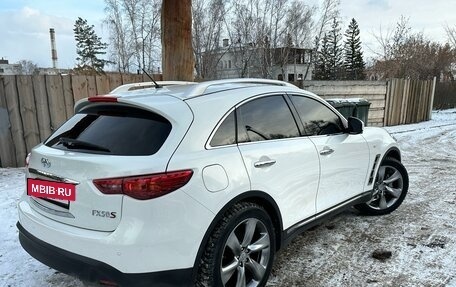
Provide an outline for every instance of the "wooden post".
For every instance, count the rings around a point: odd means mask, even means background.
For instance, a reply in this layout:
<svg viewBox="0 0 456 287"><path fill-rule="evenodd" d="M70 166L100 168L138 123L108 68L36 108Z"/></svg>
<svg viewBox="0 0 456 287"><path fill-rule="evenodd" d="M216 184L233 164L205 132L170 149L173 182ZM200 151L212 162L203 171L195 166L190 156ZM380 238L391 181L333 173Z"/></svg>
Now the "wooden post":
<svg viewBox="0 0 456 287"><path fill-rule="evenodd" d="M97 95L103 95L107 94L111 91L109 85L109 80L108 75L101 75L103 76L97 75L96 78L96 83Z"/></svg>
<svg viewBox="0 0 456 287"><path fill-rule="evenodd" d="M14 145L16 153L16 167L22 167L25 163L25 159L27 154L23 128L20 108L19 103L17 85L16 80L16 76L3 76L4 90L6 97L7 110L8 110L11 127L11 132Z"/></svg>
<svg viewBox="0 0 456 287"><path fill-rule="evenodd" d="M384 109L384 113L383 126L389 126L390 124L390 117L391 109L390 107L391 103L391 99L393 80L391 79L389 79L386 83L385 105Z"/></svg>
<svg viewBox="0 0 456 287"><path fill-rule="evenodd" d="M3 79L4 78L0 77L0 167L13 167L17 166L16 157L16 151L13 140L11 132L11 127L10 120L8 114L6 99L6 95L4 90Z"/></svg>
<svg viewBox="0 0 456 287"><path fill-rule="evenodd" d="M67 119L65 101L63 91L63 85L62 80L60 76L52 75L46 75L45 77L46 81L46 85L47 91L49 108L50 116L51 130L54 131L62 125Z"/></svg>
<svg viewBox="0 0 456 287"><path fill-rule="evenodd" d="M36 108L38 125L40 134L40 140L43 141L51 134L51 124L50 117L49 104L47 94L46 83L44 75L35 75L37 76L32 76Z"/></svg>
<svg viewBox="0 0 456 287"><path fill-rule="evenodd" d="M427 117L428 120L432 119L432 115L433 105L435 93L436 81L436 76L435 78L434 76L431 90L429 106Z"/></svg>
<svg viewBox="0 0 456 287"><path fill-rule="evenodd" d="M88 91L87 77L84 75L74 75L71 80L73 93L74 103L75 103L81 99L86 98L89 96Z"/></svg>
<svg viewBox="0 0 456 287"><path fill-rule="evenodd" d="M97 92L96 79L94 75L91 75L87 76L87 89L88 95L89 97L96 96L97 94Z"/></svg>
<svg viewBox="0 0 456 287"><path fill-rule="evenodd" d="M161 36L162 40L162 60L163 80L171 80L194 81L193 73L194 69L194 58L192 46L192 27L191 0L163 0L162 5L162 13L161 22L162 32Z"/></svg>
<svg viewBox="0 0 456 287"><path fill-rule="evenodd" d="M23 132L27 152L30 152L32 148L40 142L40 136L36 113L36 107L33 89L32 76L26 75L19 75L16 77L17 81L17 86L19 103L19 107L22 120Z"/></svg>
<svg viewBox="0 0 456 287"><path fill-rule="evenodd" d="M108 75L109 83L109 91L111 91L118 87L118 86L122 85L122 78L120 74L110 74Z"/></svg>
<svg viewBox="0 0 456 287"><path fill-rule="evenodd" d="M66 115L67 119L74 115L74 100L72 86L71 80L71 76L69 75L61 75L62 84L63 92L64 104L65 102Z"/></svg>

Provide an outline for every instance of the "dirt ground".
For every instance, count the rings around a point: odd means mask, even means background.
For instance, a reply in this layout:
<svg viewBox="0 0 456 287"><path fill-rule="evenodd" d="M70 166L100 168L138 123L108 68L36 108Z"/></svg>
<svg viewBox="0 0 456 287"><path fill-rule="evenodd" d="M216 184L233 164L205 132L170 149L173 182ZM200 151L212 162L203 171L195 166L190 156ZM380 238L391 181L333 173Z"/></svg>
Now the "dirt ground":
<svg viewBox="0 0 456 287"><path fill-rule="evenodd" d="M443 112L433 112L433 121L412 125L387 128L398 141L402 150L403 161L408 170L410 179L409 193L401 207L390 215L379 217L359 216L355 210L348 211L300 235L289 246L278 252L268 286L304 286L308 287L359 286L377 287L384 286L437 286L456 287L456 109ZM0 287L14 287L18 286L37 287L71 287L92 286L51 269L38 262L23 251L18 242L15 224L17 220L16 202L24 190L24 169L0 169ZM380 259L373 258L374 253L378 254Z"/></svg>

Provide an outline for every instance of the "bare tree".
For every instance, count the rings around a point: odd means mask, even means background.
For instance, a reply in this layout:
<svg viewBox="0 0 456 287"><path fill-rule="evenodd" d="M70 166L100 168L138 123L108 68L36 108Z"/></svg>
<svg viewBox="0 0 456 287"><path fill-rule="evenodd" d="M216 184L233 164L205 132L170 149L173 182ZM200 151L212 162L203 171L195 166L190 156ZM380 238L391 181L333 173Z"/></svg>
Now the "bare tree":
<svg viewBox="0 0 456 287"><path fill-rule="evenodd" d="M110 40L111 44L110 49L110 59L117 64L117 68L119 72L129 72L131 64L131 59L133 55L133 50L131 46L131 42L127 35L127 25L124 21L123 10L122 12L120 0L105 0L106 7L105 8L106 17L105 21L110 31Z"/></svg>
<svg viewBox="0 0 456 287"><path fill-rule="evenodd" d="M228 32L234 56L234 65L239 71L239 77L249 77L251 69L258 69L259 67L258 63L261 58L259 53L265 42L265 37L269 34L266 33L267 27L266 22L266 18L268 14L268 9L270 9L270 1L252 0L254 1L238 0L233 0L231 8L232 12L230 22L228 28Z"/></svg>
<svg viewBox="0 0 456 287"><path fill-rule="evenodd" d="M272 78L272 65L279 63L282 69L282 74L284 73L283 68L284 59L288 59L289 49L283 44L286 44L287 27L284 23L286 20L289 2L289 0L272 0L270 7L271 7L268 27L270 34L264 50L262 70L263 77L268 78Z"/></svg>
<svg viewBox="0 0 456 287"><path fill-rule="evenodd" d="M225 2L222 0L192 0L192 10L193 22L192 29L193 35L192 40L195 57L195 65L197 76L200 79L217 77L217 66L224 51L220 53L214 53L219 47L221 35L224 23L225 9Z"/></svg>
<svg viewBox="0 0 456 287"><path fill-rule="evenodd" d="M412 33L408 19L402 16L397 23L394 32L389 31L385 34L375 35L376 38L381 47L381 51L377 53L378 57L375 61L374 65L374 69L385 78L397 77L402 78L429 79L435 76L439 79L441 75L452 77L451 72L451 64L455 61L454 52L448 43L444 45L432 41L428 39L421 33Z"/></svg>
<svg viewBox="0 0 456 287"><path fill-rule="evenodd" d="M292 37L293 42L296 46L301 47L309 47L313 44L310 41L311 37L312 29L314 25L313 17L316 8L313 6L309 6L298 0L294 0L289 7L287 13L285 23L287 31Z"/></svg>
<svg viewBox="0 0 456 287"><path fill-rule="evenodd" d="M447 34L448 40L451 45L455 50L456 48L456 25L452 26L452 27L447 24L444 27L445 30Z"/></svg>
<svg viewBox="0 0 456 287"><path fill-rule="evenodd" d="M314 14L315 8L304 4L302 1L294 0L288 9L285 24L287 30L287 34L290 35L291 40L295 47L310 47L311 43L310 42L313 24L313 20L312 18ZM297 73L296 66L297 62L303 62L302 59L297 59L305 55L298 54L296 49L292 49L293 53L292 58L294 70L294 75L298 74Z"/></svg>
<svg viewBox="0 0 456 287"><path fill-rule="evenodd" d="M15 74L20 75L33 75L38 73L38 65L35 63L29 60L21 60L17 62L14 69Z"/></svg>
<svg viewBox="0 0 456 287"><path fill-rule="evenodd" d="M235 57L235 65L239 72L240 77L248 76L254 72L254 74L260 74L265 78L271 78L273 75L272 66L277 65L283 67L290 62L290 51L295 51L291 48L308 44L313 24L312 18L315 11L314 7L308 6L297 0L255 0L251 1L241 0L235 0L231 2L230 12L227 23L227 32L231 40L231 50Z"/></svg>
<svg viewBox="0 0 456 287"><path fill-rule="evenodd" d="M333 19L339 17L340 9L340 0L324 0L319 10L319 14L320 16L316 26L314 27L315 35L314 37L315 41L314 51L319 51L319 46L322 39L323 35L325 35L328 30ZM316 56L312 55L310 59L310 64L307 68L303 79L307 78L308 73L311 65L314 65L316 60Z"/></svg>
<svg viewBox="0 0 456 287"><path fill-rule="evenodd" d="M160 43L160 18L161 0L105 0L106 8L105 6L106 17L105 22L110 30L111 50L111 59L117 63L118 70L122 72L128 72L133 69L138 70L142 69L153 70L157 68L161 57L160 52L161 48Z"/></svg>

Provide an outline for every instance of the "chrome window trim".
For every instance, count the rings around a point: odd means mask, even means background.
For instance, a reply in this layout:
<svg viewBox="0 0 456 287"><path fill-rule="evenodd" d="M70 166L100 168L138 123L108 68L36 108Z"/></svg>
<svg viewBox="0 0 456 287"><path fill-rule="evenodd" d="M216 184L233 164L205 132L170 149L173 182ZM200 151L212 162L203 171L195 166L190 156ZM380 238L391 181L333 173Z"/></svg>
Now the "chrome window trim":
<svg viewBox="0 0 456 287"><path fill-rule="evenodd" d="M300 96L308 98L316 101L320 103L325 106L333 112L338 116L345 130L346 129L348 128L348 122L346 118L334 107L331 105L324 99L318 96L313 96L315 95L305 93L293 92L294 93L287 92L287 94L290 98L291 102L294 95L295 96ZM329 135L346 134L345 132L341 132L342 133L330 134ZM320 136L318 135L310 135L309 137ZM323 136L329 136L325 135Z"/></svg>
<svg viewBox="0 0 456 287"><path fill-rule="evenodd" d="M210 143L215 134L220 126L224 121L234 110L247 103L251 101L255 100L259 98L271 96L280 96L284 97L287 96L291 98L294 96L302 96L316 101L320 103L328 108L338 116L341 121L343 126L347 129L347 120L332 106L323 99L315 95L299 91L292 91L294 92L286 91L277 93L279 92L266 93L253 96L243 100L230 109L217 124L211 133L205 145L205 149L208 150L219 148L230 147L260 142L264 141L246 142L226 145L216 146L211 146ZM319 137L345 134L344 131L336 134L322 135L318 135L306 136L306 135L295 137L290 138L280 139L267 140L267 142L297 138L301 138L306 137L310 138L315 137ZM237 126L237 119L236 124Z"/></svg>
<svg viewBox="0 0 456 287"><path fill-rule="evenodd" d="M209 138L206 142L205 147L208 150L218 148L235 146L239 145L239 143L227 145L215 146L214 147L210 145L210 142L220 126L224 121L234 110L247 103L256 99L269 96L281 96L283 97L287 95L287 92L274 92L270 93L266 93L253 96L243 100L230 109L218 123L211 133ZM236 123L235 132L237 132L237 120L236 118ZM270 141L272 140L268 140L268 142Z"/></svg>

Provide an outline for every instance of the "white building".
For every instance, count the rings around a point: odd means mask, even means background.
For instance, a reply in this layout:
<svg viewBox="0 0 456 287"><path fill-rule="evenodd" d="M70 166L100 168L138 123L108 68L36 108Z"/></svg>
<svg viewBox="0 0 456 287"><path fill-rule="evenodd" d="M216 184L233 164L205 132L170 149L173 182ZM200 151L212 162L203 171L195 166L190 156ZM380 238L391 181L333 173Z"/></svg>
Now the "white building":
<svg viewBox="0 0 456 287"><path fill-rule="evenodd" d="M21 65L19 64L9 64L9 61L5 59L2 57L0 60L0 75L13 75L17 74L17 71L21 69Z"/></svg>
<svg viewBox="0 0 456 287"><path fill-rule="evenodd" d="M64 74L68 74L72 71L69 69L68 69L50 68L38 68L37 71L38 75L57 75Z"/></svg>
<svg viewBox="0 0 456 287"><path fill-rule="evenodd" d="M218 64L214 75L210 75L210 78L224 79L244 77L257 78L269 78L287 81L311 80L313 71L313 67L310 62L313 50L309 49L290 47L270 48L272 49L260 48L250 45L228 45L228 40L224 38L223 46L214 51L206 53L205 57L212 57L214 61Z"/></svg>

